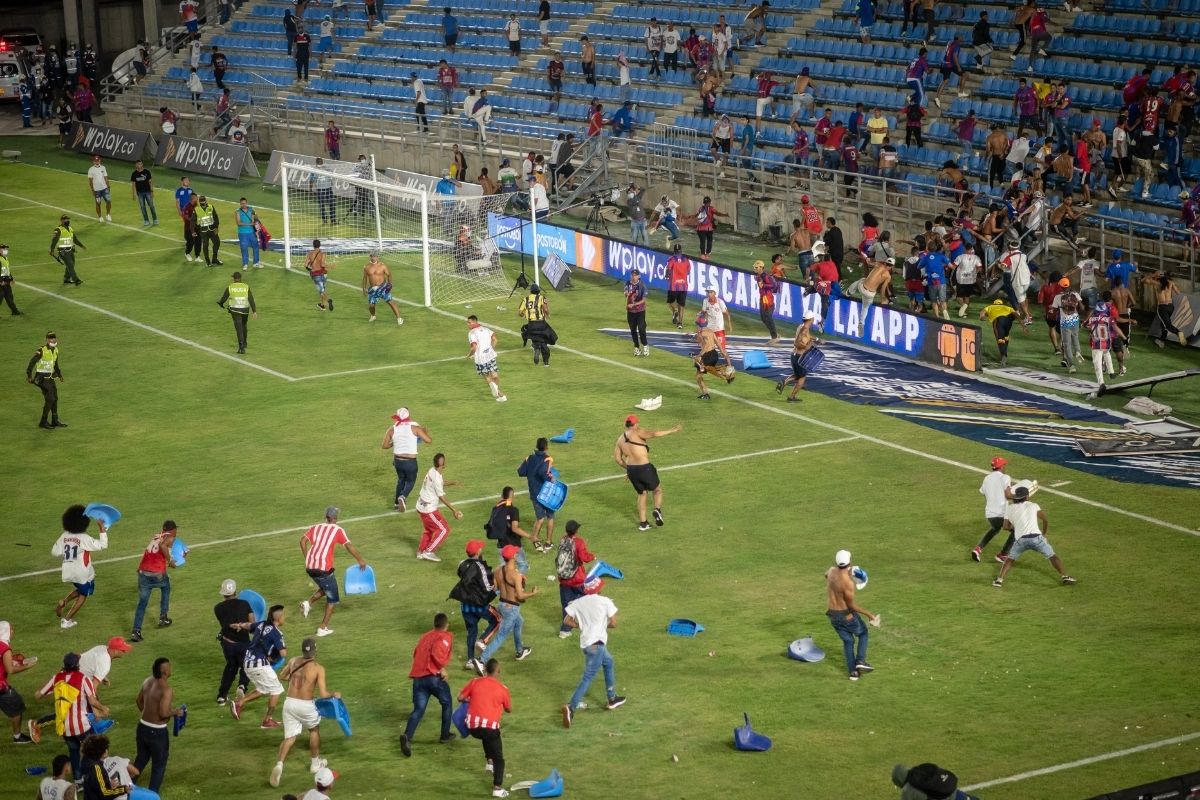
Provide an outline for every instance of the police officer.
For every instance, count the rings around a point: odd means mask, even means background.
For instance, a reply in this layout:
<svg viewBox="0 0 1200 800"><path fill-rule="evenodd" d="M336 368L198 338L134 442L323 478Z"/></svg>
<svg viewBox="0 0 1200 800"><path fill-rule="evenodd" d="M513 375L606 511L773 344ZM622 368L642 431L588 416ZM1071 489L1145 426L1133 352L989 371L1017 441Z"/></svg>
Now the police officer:
<svg viewBox="0 0 1200 800"><path fill-rule="evenodd" d="M63 59L64 70L67 84L72 91L77 87L80 67L80 54L76 42L71 42L64 54Z"/></svg>
<svg viewBox="0 0 1200 800"><path fill-rule="evenodd" d="M228 310L232 318L235 331L238 341L238 354L244 354L247 346L247 329L248 317L252 316L257 319L256 307L253 295L248 285L242 282L242 276L240 272L233 272L232 281L218 301L218 305L224 308L228 301Z"/></svg>
<svg viewBox="0 0 1200 800"><path fill-rule="evenodd" d="M43 394L44 402L39 428L50 429L57 427L67 427L66 423L61 421L58 416L58 393L55 379L62 381L63 377L60 368L56 334L52 331L47 333L45 345L37 349L27 366L27 382L37 385Z"/></svg>
<svg viewBox="0 0 1200 800"><path fill-rule="evenodd" d="M198 205L194 211L198 233L203 245L203 254L207 266L214 266L223 264L217 257L220 243L218 231L219 223L219 217L215 208L208 203L206 196L199 196ZM210 241L212 246L211 260L209 253Z"/></svg>
<svg viewBox="0 0 1200 800"><path fill-rule="evenodd" d="M530 285L529 292L522 301L517 314L528 321L522 329L523 338L527 338L531 343L533 351L533 364L539 364L539 357L548 368L550 356L549 345L554 338L547 321L549 311L547 301L541 293L540 287L536 282Z"/></svg>
<svg viewBox="0 0 1200 800"><path fill-rule="evenodd" d="M98 77L97 60L97 56L91 44L86 44L84 51L81 58L83 73L94 86Z"/></svg>
<svg viewBox="0 0 1200 800"><path fill-rule="evenodd" d="M34 82L32 76L27 76L19 83L19 96L21 107L23 128L32 128L32 119L34 96Z"/></svg>
<svg viewBox="0 0 1200 800"><path fill-rule="evenodd" d="M7 244L0 243L0 297L8 306L12 316L22 315L15 305L12 289L13 278L11 274L8 255L9 249Z"/></svg>
<svg viewBox="0 0 1200 800"><path fill-rule="evenodd" d="M64 266L64 274L63 283L79 285L82 283L75 270L75 246L86 249L71 227L69 216L64 214L60 219L60 225L55 228L50 246L49 254Z"/></svg>

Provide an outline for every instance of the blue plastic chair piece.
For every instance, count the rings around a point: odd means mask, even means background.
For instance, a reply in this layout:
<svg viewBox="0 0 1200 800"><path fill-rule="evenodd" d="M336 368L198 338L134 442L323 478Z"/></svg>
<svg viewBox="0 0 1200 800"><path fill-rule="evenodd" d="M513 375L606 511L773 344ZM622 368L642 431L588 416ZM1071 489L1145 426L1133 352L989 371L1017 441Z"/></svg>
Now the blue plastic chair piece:
<svg viewBox="0 0 1200 800"><path fill-rule="evenodd" d="M106 732L116 724L114 720L108 719L97 719L94 714L89 713L87 716L91 728L91 732L95 734L102 734Z"/></svg>
<svg viewBox="0 0 1200 800"><path fill-rule="evenodd" d="M597 560L586 574L587 582L598 578L611 577L615 579L623 579L624 575L622 571L602 560Z"/></svg>
<svg viewBox="0 0 1200 800"><path fill-rule="evenodd" d="M679 618L671 620L667 627L668 634L676 636L692 637L705 630L704 626L692 620Z"/></svg>
<svg viewBox="0 0 1200 800"><path fill-rule="evenodd" d="M182 567L186 562L186 556L188 549L185 543L180 539L177 536L170 550L171 558L174 562L176 567Z"/></svg>
<svg viewBox="0 0 1200 800"><path fill-rule="evenodd" d="M793 659L804 662L815 663L824 660L825 654L823 650L816 646L812 636L793 641L788 648L788 656Z"/></svg>
<svg viewBox="0 0 1200 800"><path fill-rule="evenodd" d="M187 720L187 707L185 703L181 707L182 714L173 717L173 736L177 737L180 731L185 727Z"/></svg>
<svg viewBox="0 0 1200 800"><path fill-rule="evenodd" d="M346 568L344 576L344 586L346 595L355 595L372 594L377 591L374 570L369 564L364 568L360 568L357 564L353 564Z"/></svg>
<svg viewBox="0 0 1200 800"><path fill-rule="evenodd" d="M530 787L529 792L531 798L552 798L562 796L564 788L564 779L557 769L553 769L550 775L546 778Z"/></svg>
<svg viewBox="0 0 1200 800"><path fill-rule="evenodd" d="M130 791L129 800L160 800L160 796L158 793L143 787L133 786Z"/></svg>
<svg viewBox="0 0 1200 800"><path fill-rule="evenodd" d="M110 505L94 502L89 504L84 508L84 513L87 517L104 522L106 527L110 527L120 520L122 516L118 509Z"/></svg>
<svg viewBox="0 0 1200 800"><path fill-rule="evenodd" d="M537 502L551 511L559 511L567 499L568 491L568 486L560 480L555 481L548 481L544 483L536 498Z"/></svg>
<svg viewBox="0 0 1200 800"><path fill-rule="evenodd" d="M286 662L286 658L281 656L277 661L272 664L272 669L277 672L278 672L285 666Z"/></svg>
<svg viewBox="0 0 1200 800"><path fill-rule="evenodd" d="M754 349L749 349L743 352L742 363L742 370L764 369L769 368L770 364L765 351Z"/></svg>
<svg viewBox="0 0 1200 800"><path fill-rule="evenodd" d="M744 713L745 725L734 729L734 745L739 751L758 752L766 752L772 747L772 740L768 737L753 730L749 721L748 714Z"/></svg>
<svg viewBox="0 0 1200 800"><path fill-rule="evenodd" d="M856 588L860 590L866 587L869 579L867 571L863 568L859 566L854 566L851 573L856 584Z"/></svg>
<svg viewBox="0 0 1200 800"><path fill-rule="evenodd" d="M251 606L256 622L262 622L266 617L267 605L265 599L258 593L253 590L247 589L243 589L237 596L237 598L245 601Z"/></svg>
<svg viewBox="0 0 1200 800"><path fill-rule="evenodd" d="M335 719L346 737L352 736L350 721L350 715L342 699L330 697L315 700L316 708L321 717Z"/></svg>
<svg viewBox="0 0 1200 800"><path fill-rule="evenodd" d="M30 766L25 768L27 775L35 777L44 774L48 772L48 767L44 766Z"/></svg>
<svg viewBox="0 0 1200 800"><path fill-rule="evenodd" d="M469 737L469 730L466 724L468 707L468 703L464 701L457 706L452 715L452 722L460 734L461 739Z"/></svg>
<svg viewBox="0 0 1200 800"><path fill-rule="evenodd" d="M574 428L567 428L564 433L551 437L550 442L569 444L573 440L575 433Z"/></svg>

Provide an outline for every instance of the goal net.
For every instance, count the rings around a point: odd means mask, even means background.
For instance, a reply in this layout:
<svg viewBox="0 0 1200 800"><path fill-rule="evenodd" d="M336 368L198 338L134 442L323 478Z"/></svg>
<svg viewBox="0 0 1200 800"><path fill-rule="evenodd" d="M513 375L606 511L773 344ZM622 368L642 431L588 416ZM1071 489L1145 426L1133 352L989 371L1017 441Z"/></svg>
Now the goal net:
<svg viewBox="0 0 1200 800"><path fill-rule="evenodd" d="M502 215L511 195L475 196L438 194L375 172L373 160L366 166L348 162L329 162L317 168L314 164L282 163L284 229L281 244L287 269L301 269L314 240L320 240L328 261L366 260L368 254L377 250L393 272L393 282L404 282L396 291L403 297L419 273L422 301L425 306L469 303L507 295L511 288L503 267L499 244L489 233L489 215ZM424 178L430 186L436 179Z"/></svg>

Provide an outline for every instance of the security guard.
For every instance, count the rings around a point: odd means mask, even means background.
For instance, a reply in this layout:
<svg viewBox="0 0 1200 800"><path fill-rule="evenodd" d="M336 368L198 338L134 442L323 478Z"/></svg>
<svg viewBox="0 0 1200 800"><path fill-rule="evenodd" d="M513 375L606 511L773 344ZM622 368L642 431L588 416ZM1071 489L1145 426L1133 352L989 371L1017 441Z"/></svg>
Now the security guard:
<svg viewBox="0 0 1200 800"><path fill-rule="evenodd" d="M82 283L75 270L75 248L88 249L82 243L71 227L69 216L64 214L60 220L60 225L55 228L50 246L49 254L64 266L64 274L63 283L79 285Z"/></svg>
<svg viewBox="0 0 1200 800"><path fill-rule="evenodd" d="M33 77L27 76L19 83L19 96L22 113L23 128L32 128L33 94Z"/></svg>
<svg viewBox="0 0 1200 800"><path fill-rule="evenodd" d="M209 205L206 196L200 195L198 205L194 211L199 236L203 244L203 254L207 266L215 266L224 264L217 257L220 244L220 238L218 233L219 217L215 207ZM212 254L210 259L209 251L210 241L212 246Z"/></svg>
<svg viewBox="0 0 1200 800"><path fill-rule="evenodd" d="M256 307L253 295L248 285L242 282L242 276L240 272L233 272L232 277L232 282L218 301L218 305L224 308L228 301L228 310L232 318L238 342L238 354L244 354L247 346L247 327L248 317L252 316L257 319Z"/></svg>
<svg viewBox="0 0 1200 800"><path fill-rule="evenodd" d="M61 421L58 416L58 393L55 379L62 381L63 377L60 368L56 334L52 331L46 334L46 344L36 350L27 367L27 382L37 385L43 394L44 402L39 428L50 429L58 427L67 427L66 423Z"/></svg>
<svg viewBox="0 0 1200 800"><path fill-rule="evenodd" d="M0 297L8 306L12 316L22 315L15 305L12 289L13 279L10 270L8 255L9 249L7 244L0 243Z"/></svg>
<svg viewBox="0 0 1200 800"><path fill-rule="evenodd" d="M522 301L517 315L528 320L522 328L522 336L531 342L533 353L533 364L539 364L539 357L548 367L550 356L549 345L555 342L556 338L547 321L549 312L548 304L537 283L532 283L526 297Z"/></svg>

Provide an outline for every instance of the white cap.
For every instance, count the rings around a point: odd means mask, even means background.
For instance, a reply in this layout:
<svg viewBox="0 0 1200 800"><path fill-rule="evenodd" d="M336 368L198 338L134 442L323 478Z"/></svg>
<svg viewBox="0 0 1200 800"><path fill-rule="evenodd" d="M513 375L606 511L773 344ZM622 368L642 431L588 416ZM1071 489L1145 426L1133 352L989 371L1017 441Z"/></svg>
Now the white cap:
<svg viewBox="0 0 1200 800"><path fill-rule="evenodd" d="M835 555L835 564L839 567L845 567L851 565L851 553L847 550L839 550Z"/></svg>
<svg viewBox="0 0 1200 800"><path fill-rule="evenodd" d="M338 776L337 773L327 767L323 767L314 774L314 783L318 786L327 788L332 786Z"/></svg>
<svg viewBox="0 0 1200 800"><path fill-rule="evenodd" d="M827 245L822 241L817 241L812 246L812 253L826 253Z"/></svg>
<svg viewBox="0 0 1200 800"><path fill-rule="evenodd" d="M707 287L707 291L710 292L719 293L718 285L712 284Z"/></svg>
<svg viewBox="0 0 1200 800"><path fill-rule="evenodd" d="M410 421L410 410L406 407L401 407L396 410L395 417L401 422Z"/></svg>
<svg viewBox="0 0 1200 800"><path fill-rule="evenodd" d="M232 579L226 579L221 583L220 590L220 594L224 597L229 597L235 595L237 592L237 587L236 582Z"/></svg>

